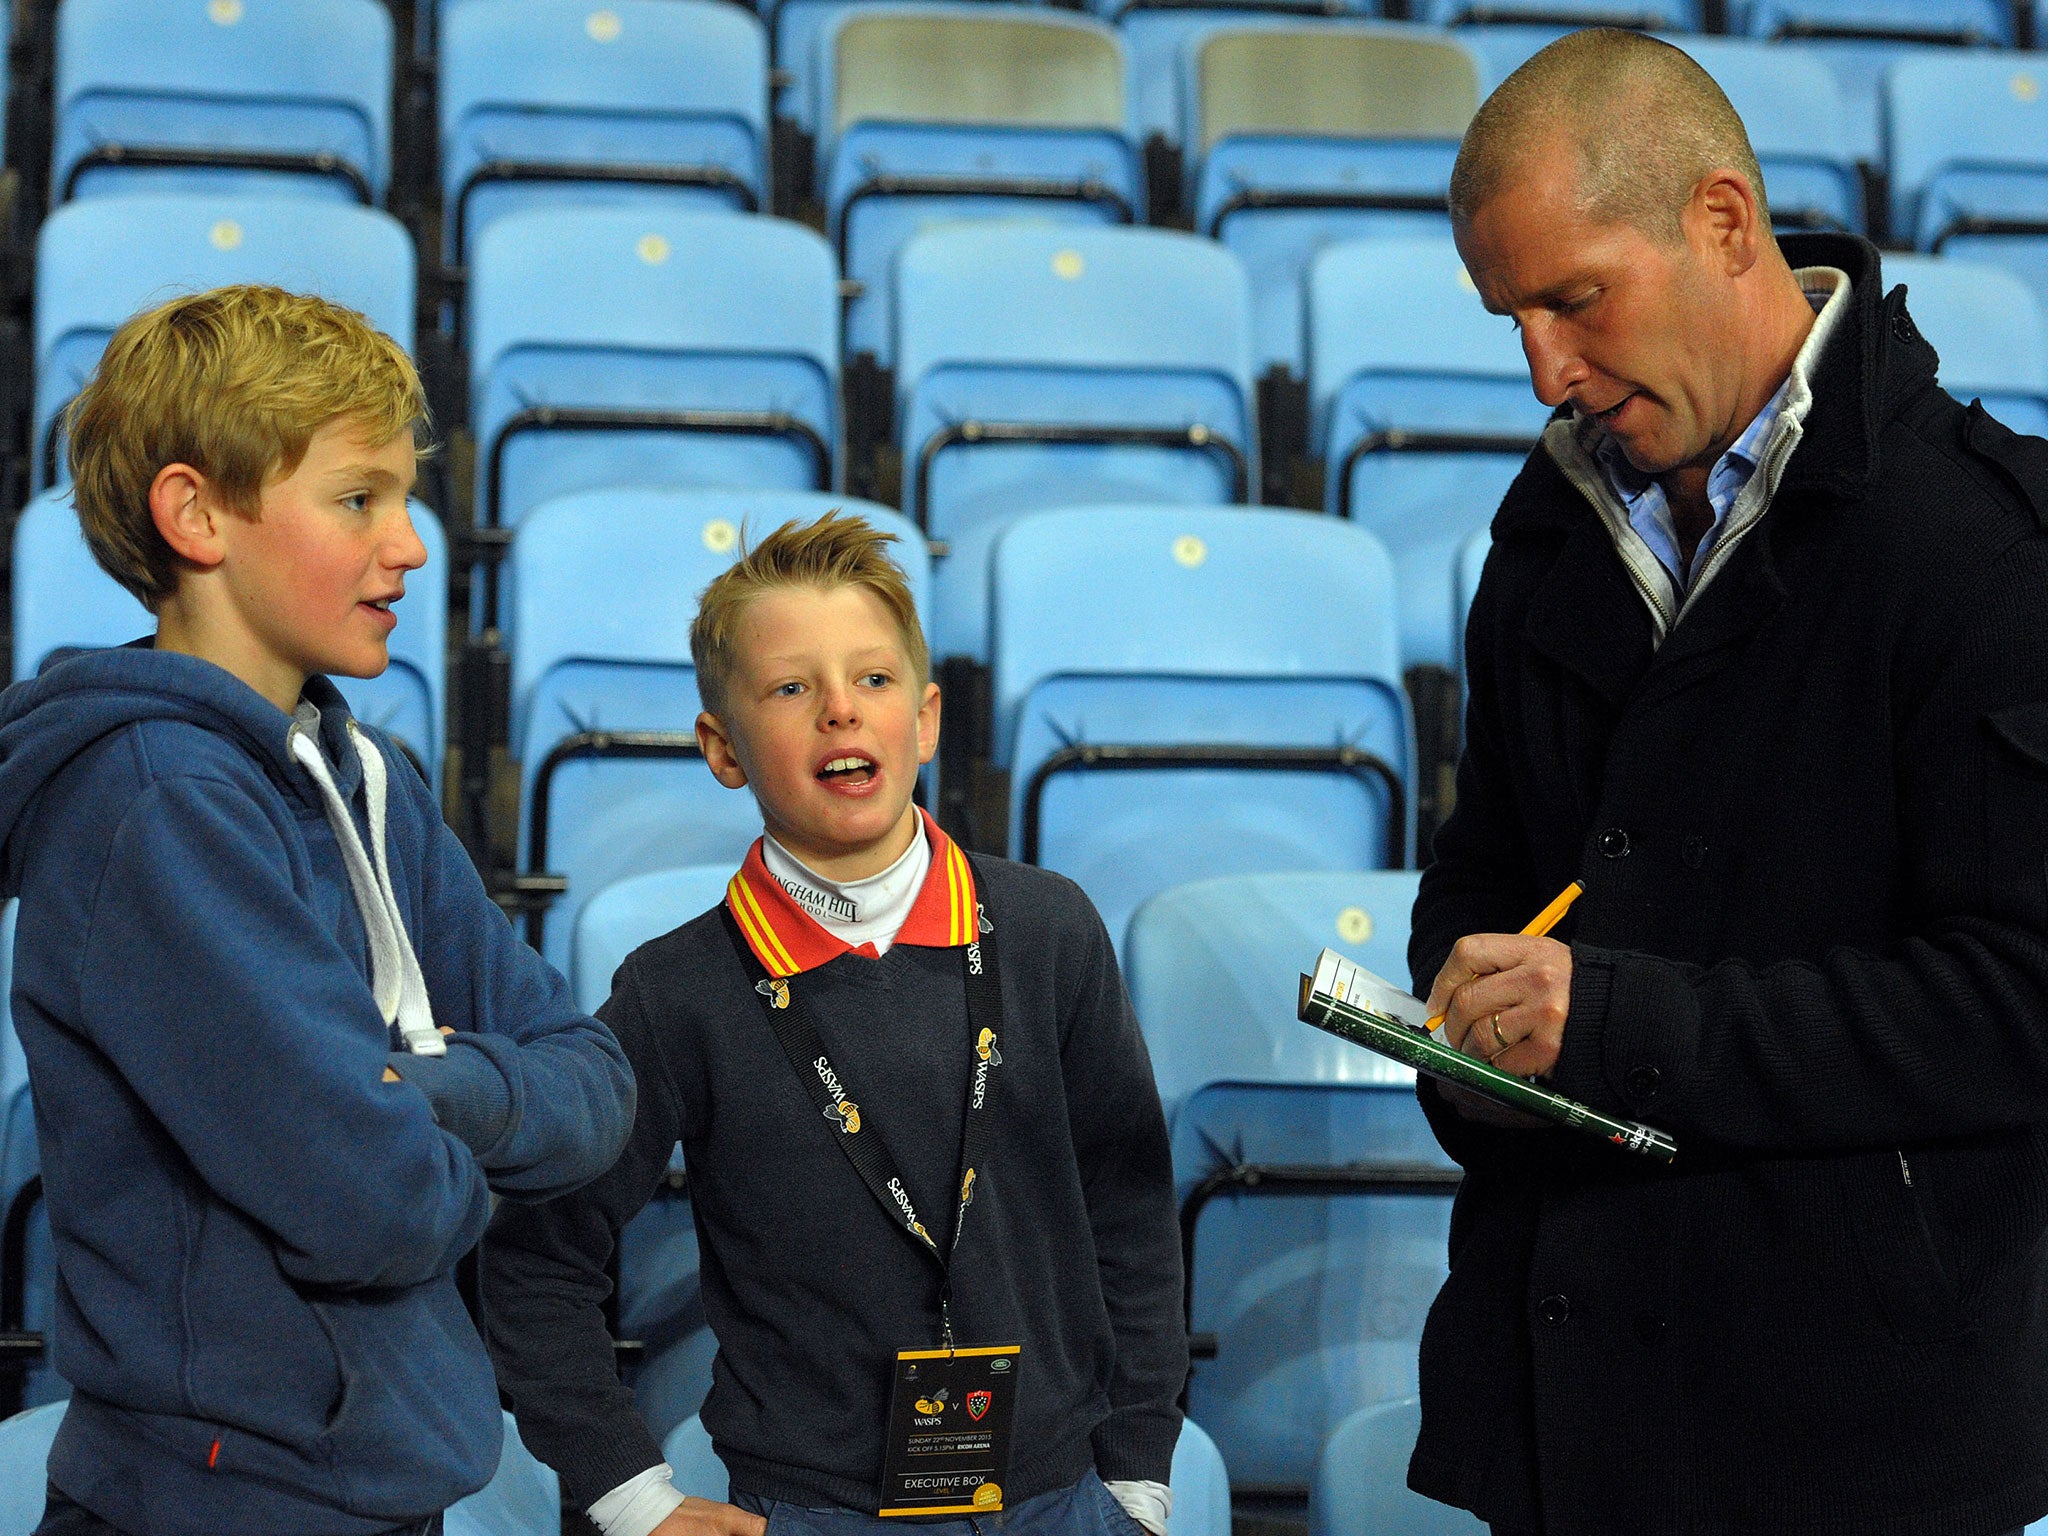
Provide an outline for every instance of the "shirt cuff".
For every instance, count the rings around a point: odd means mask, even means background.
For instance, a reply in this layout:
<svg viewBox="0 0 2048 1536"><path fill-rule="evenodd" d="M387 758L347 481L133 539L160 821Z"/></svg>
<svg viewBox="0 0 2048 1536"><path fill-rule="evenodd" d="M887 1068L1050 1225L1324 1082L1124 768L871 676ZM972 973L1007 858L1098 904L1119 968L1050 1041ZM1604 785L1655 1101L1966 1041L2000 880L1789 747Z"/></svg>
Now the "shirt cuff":
<svg viewBox="0 0 2048 1536"><path fill-rule="evenodd" d="M1166 1536L1172 1503L1172 1493L1169 1485L1147 1480L1117 1480L1106 1482L1104 1486L1135 1521L1154 1536Z"/></svg>
<svg viewBox="0 0 2048 1536"><path fill-rule="evenodd" d="M604 1536L647 1536L684 1502L684 1496L671 1484L672 1467L664 1462L649 1468L603 1495L588 1508L587 1516Z"/></svg>

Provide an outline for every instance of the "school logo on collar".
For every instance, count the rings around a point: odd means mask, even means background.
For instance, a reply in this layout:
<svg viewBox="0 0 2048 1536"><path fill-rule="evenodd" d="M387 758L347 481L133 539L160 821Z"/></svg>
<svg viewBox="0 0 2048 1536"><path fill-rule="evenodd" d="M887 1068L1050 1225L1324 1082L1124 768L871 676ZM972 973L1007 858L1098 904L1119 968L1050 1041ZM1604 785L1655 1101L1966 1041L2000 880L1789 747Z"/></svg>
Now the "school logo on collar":
<svg viewBox="0 0 2048 1536"><path fill-rule="evenodd" d="M827 1058L821 1055L813 1060L814 1069L834 1102L823 1111L825 1118L837 1121L842 1134L858 1134L861 1128L861 1119L857 1104L848 1097Z"/></svg>
<svg viewBox="0 0 2048 1536"><path fill-rule="evenodd" d="M787 982L782 979L764 979L756 982L756 990L768 999L770 1006L777 1010L786 1010L790 1005L790 992Z"/></svg>
<svg viewBox="0 0 2048 1536"><path fill-rule="evenodd" d="M964 1403L970 1419L978 1421L986 1415L992 1404L992 1394L986 1390L976 1390L968 1393Z"/></svg>
<svg viewBox="0 0 2048 1536"><path fill-rule="evenodd" d="M857 904L843 896L816 889L804 883L777 877L779 882L793 899L812 916L821 920L828 919L850 924L858 920Z"/></svg>

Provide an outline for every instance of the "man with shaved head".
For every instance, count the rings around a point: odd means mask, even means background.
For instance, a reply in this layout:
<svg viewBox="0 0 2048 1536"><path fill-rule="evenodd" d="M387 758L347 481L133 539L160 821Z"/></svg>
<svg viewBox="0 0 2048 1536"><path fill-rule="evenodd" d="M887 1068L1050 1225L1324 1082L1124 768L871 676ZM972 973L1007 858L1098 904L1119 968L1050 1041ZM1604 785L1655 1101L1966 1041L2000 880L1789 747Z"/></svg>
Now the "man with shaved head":
<svg viewBox="0 0 2048 1536"><path fill-rule="evenodd" d="M1711 79L1680 50L1632 33L1592 30L1539 52L1480 108L1450 187L1454 235L1479 294L1518 326L1536 394L1557 412L1501 506L1467 634L1468 722L1456 801L1421 887L1409 957L1458 1048L1676 1138L1669 1166L1493 1109L1426 1080L1418 1090L1433 1129L1466 1171L1451 1227L1451 1268L1421 1342L1422 1427L1409 1482L1515 1536L1999 1536L2048 1511L2048 720L2048 449L1939 389L1936 359L1867 242L1846 235L1773 238L1760 171L1738 118ZM1586 891L1550 938L1517 932L1571 880Z"/></svg>

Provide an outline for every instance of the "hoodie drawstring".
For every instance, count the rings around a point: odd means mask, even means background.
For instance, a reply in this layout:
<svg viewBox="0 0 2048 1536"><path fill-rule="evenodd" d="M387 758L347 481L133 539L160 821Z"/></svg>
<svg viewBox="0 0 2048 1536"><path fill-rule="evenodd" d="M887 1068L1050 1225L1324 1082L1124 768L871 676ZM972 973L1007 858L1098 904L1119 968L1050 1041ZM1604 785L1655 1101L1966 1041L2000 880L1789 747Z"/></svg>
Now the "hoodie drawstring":
<svg viewBox="0 0 2048 1536"><path fill-rule="evenodd" d="M337 840L370 946L373 994L386 1025L398 1024L408 1052L430 1056L445 1055L447 1046L434 1023L424 977L408 935L389 872L386 845L387 768L378 748L350 722L350 736L361 760L374 855L374 865L327 762L311 732L298 722L290 730L290 751L319 787L327 819Z"/></svg>

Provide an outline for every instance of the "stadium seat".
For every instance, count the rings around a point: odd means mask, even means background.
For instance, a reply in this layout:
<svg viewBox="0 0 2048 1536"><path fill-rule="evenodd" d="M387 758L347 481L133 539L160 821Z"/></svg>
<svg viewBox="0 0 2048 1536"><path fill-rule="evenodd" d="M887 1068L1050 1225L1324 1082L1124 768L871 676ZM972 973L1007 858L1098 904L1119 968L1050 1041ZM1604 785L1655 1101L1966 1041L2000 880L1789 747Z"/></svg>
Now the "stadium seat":
<svg viewBox="0 0 2048 1536"><path fill-rule="evenodd" d="M48 1457L67 1405L58 1402L32 1408L0 1421L0 1536L31 1536L45 1511Z"/></svg>
<svg viewBox="0 0 2048 1536"><path fill-rule="evenodd" d="M32 677L53 652L68 647L106 647L153 634L157 622L139 602L101 569L85 545L68 487L38 494L21 513L13 534L12 593L14 678ZM398 620L389 642L390 665L379 678L333 678L355 716L392 734L438 791L445 748L448 545L438 518L417 501L410 506L413 523L428 551L428 564L408 577L406 598L393 610Z"/></svg>
<svg viewBox="0 0 2048 1536"><path fill-rule="evenodd" d="M1320 1461L1308 1506L1308 1536L1486 1536L1488 1527L1467 1512L1411 1492L1407 1486L1407 1468L1420 1428L1420 1398L1408 1396L1362 1408L1345 1419L1332 1433Z"/></svg>
<svg viewBox="0 0 2048 1536"><path fill-rule="evenodd" d="M693 1415L674 1430L663 1442L663 1458L671 1467L673 1485L687 1496L725 1502L731 1493L729 1475L699 1417Z"/></svg>
<svg viewBox="0 0 2048 1536"><path fill-rule="evenodd" d="M113 330L135 312L178 295L233 283L268 283L321 295L356 310L411 352L414 340L415 260L412 243L402 224L380 211L279 198L138 194L59 207L44 222L37 239L34 341L36 377L32 444L36 485L54 485L66 477L60 446L62 408L82 389Z"/></svg>
<svg viewBox="0 0 2048 1536"><path fill-rule="evenodd" d="M1229 1473L1213 1440L1194 1420L1184 1419L1171 1462L1169 1483L1173 1496L1166 1536L1232 1536Z"/></svg>
<svg viewBox="0 0 2048 1536"><path fill-rule="evenodd" d="M148 189L295 196L369 203L382 201L390 176L394 30L389 10L377 0L214 0L170 6L148 0L63 0L56 13L52 202Z"/></svg>
<svg viewBox="0 0 2048 1536"><path fill-rule="evenodd" d="M1326 1434L1357 1406L1415 1390L1415 1350L1425 1312L1444 1276L1448 1201L1458 1175L1439 1150L1414 1099L1412 1071L1294 1020L1298 978L1328 946L1405 986L1408 921L1419 877L1401 872L1278 873L1198 882L1162 892L1140 907L1129 928L1126 976L1168 1108L1195 1334L1202 1347L1189 1387L1187 1410L1216 1438L1236 1492L1306 1492Z"/></svg>
<svg viewBox="0 0 2048 1536"><path fill-rule="evenodd" d="M1401 598L1401 652L1404 664L1452 665L1455 651L1451 572L1458 548L1473 531L1489 525L1504 492L1539 437L1549 413L1533 395L1528 369L1509 320L1486 312L1449 238L1369 241L1330 247L1311 266L1308 287L1310 444L1325 465L1326 509L1380 535L1393 555Z"/></svg>
<svg viewBox="0 0 2048 1536"><path fill-rule="evenodd" d="M919 229L938 222L1010 217L1060 223L1129 223L1144 216L1144 182L1137 155L1124 134L1124 56L1114 30L1101 23L1053 10L977 3L843 6L827 20L816 38L817 178L844 274L857 285L846 311L845 353L871 352L886 367L894 340L887 279L896 250Z"/></svg>
<svg viewBox="0 0 2048 1536"><path fill-rule="evenodd" d="M1409 13L1416 20L1438 26L1503 24L1540 25L1565 30L1593 26L1651 27L1676 31L1697 30L1701 20L1698 0L1418 0L1410 0Z"/></svg>
<svg viewBox="0 0 2048 1536"><path fill-rule="evenodd" d="M564 497L534 509L511 544L505 638L511 654L512 751L521 764L521 861L529 876L558 875L567 886L549 905L529 908L526 936L555 966L568 970L579 911L594 895L628 876L715 861L734 869L761 828L752 796L721 788L699 761L693 730L700 707L687 638L699 592L739 557L742 536L757 539L790 519L811 519L838 507L900 536L890 552L905 571L922 610L929 593L929 564L923 542L898 513L848 498L796 492L687 492L621 488Z"/></svg>
<svg viewBox="0 0 2048 1536"><path fill-rule="evenodd" d="M767 38L759 19L734 5L703 0L527 0L522 4L460 4L448 11L442 33L439 95L444 258L460 264L479 230L502 213L538 206L614 206L646 213L675 208L759 211L768 202Z"/></svg>
<svg viewBox="0 0 2048 1536"><path fill-rule="evenodd" d="M558 1475L525 1449L512 1414L504 1414L504 1436L499 1467L488 1485L452 1506L444 1516L444 1536L561 1536L561 1500Z"/></svg>
<svg viewBox="0 0 2048 1536"><path fill-rule="evenodd" d="M723 904L727 885L739 865L737 860L649 872L621 880L604 888L584 904L577 916L569 976L579 1009L592 1013L609 997L614 973L634 949Z"/></svg>
<svg viewBox="0 0 2048 1536"><path fill-rule="evenodd" d="M839 307L836 272L826 243L799 225L763 216L622 209L554 210L513 213L493 221L474 242L467 296L471 418L477 444L478 525L509 530L541 500L603 486L724 486L826 490L835 484Z"/></svg>
<svg viewBox="0 0 2048 1536"><path fill-rule="evenodd" d="M1483 529L1468 538L1459 551L1455 575L1455 595L1456 607L1454 633L1457 646L1456 664L1460 677L1464 676L1464 657L1465 635L1473 602L1491 542L1490 530Z"/></svg>
<svg viewBox="0 0 2048 1536"><path fill-rule="evenodd" d="M1413 838L1413 740L1397 657L1392 567L1378 541L1358 528L1316 515L1235 507L1081 506L1018 519L995 545L992 585L993 758L1011 773L1009 848L1024 860L1064 872L1083 885L1119 944L1132 909L1155 891L1199 877L1282 869L1402 867Z"/></svg>
<svg viewBox="0 0 2048 1536"><path fill-rule="evenodd" d="M904 471L904 509L935 539L950 540L970 525L1048 506L1093 501L1242 502L1258 482L1247 288L1241 264L1213 242L1165 231L989 224L940 227L905 244L897 262L897 419Z"/></svg>
<svg viewBox="0 0 2048 1536"><path fill-rule="evenodd" d="M1880 93L1888 69L1917 57L1950 55L1957 46L2010 44L2012 21L2010 0L1745 0L1731 6L1731 30L1746 30L1750 36L1783 42L1790 40L1825 63L1837 76L1845 108L1842 139L1856 157L1875 166L1883 154Z"/></svg>
<svg viewBox="0 0 2048 1536"><path fill-rule="evenodd" d="M1190 39L1183 53L1186 189L1197 231L1220 239L1245 263L1254 299L1254 372L1276 365L1303 374L1302 281L1314 252L1334 242L1383 234L1449 234L1445 200L1459 141L1480 99L1479 62L1459 43L1441 32L1366 24L1294 25L1215 27Z"/></svg>
<svg viewBox="0 0 2048 1536"><path fill-rule="evenodd" d="M2031 290L2004 269L1974 262L1887 253L1883 259L1883 284L1906 284L1909 313L1940 356L1940 383L1962 402L1981 397L1986 410L2016 431L2048 436L2048 320Z"/></svg>
<svg viewBox="0 0 2048 1536"><path fill-rule="evenodd" d="M1820 229L1864 231L1863 186L1842 123L1845 111L1836 77L1823 62L1798 48L1742 39L1678 36L1665 39L1685 49L1718 83L1743 121L1764 177L1774 228L1780 232Z"/></svg>
<svg viewBox="0 0 2048 1536"><path fill-rule="evenodd" d="M2048 70L2037 55L1943 53L1899 63L1885 84L1886 127L1894 235L1922 250L2006 266L2027 281L2048 307L2048 98Z"/></svg>

